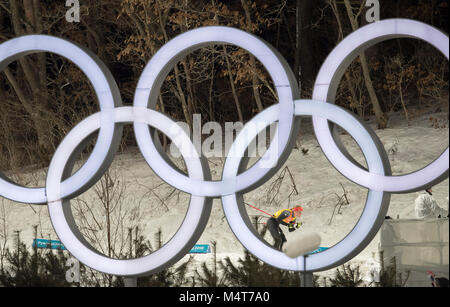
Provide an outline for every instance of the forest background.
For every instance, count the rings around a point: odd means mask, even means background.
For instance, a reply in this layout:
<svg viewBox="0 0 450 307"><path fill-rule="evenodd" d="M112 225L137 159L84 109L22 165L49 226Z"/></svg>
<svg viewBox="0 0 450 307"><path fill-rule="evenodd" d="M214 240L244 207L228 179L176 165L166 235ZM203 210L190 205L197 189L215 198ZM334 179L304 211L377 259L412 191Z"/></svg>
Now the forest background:
<svg viewBox="0 0 450 307"><path fill-rule="evenodd" d="M54 35L74 41L92 50L109 68L119 86L124 104L131 105L137 82L144 67L159 48L178 34L203 26L218 25L235 27L253 33L269 42L286 58L298 79L302 98L310 98L313 84L321 64L341 39L367 22L365 1L307 0L232 0L228 1L170 0L80 1L80 21L71 23L66 20L67 8L64 1L14 0L0 0L0 43L18 36L35 33ZM71 128L88 115L99 110L95 93L84 74L72 63L54 54L40 53L23 57L0 72L0 170L14 173L17 169L46 167L57 146ZM365 118L375 117L379 128L389 127L390 114L402 111L408 120L426 111L448 112L448 61L433 47L423 42L410 39L381 42L360 55L346 72L338 91L337 103ZM203 122L214 121L220 123L240 121L244 123L265 108L277 102L277 97L267 72L258 61L244 50L233 46L214 45L197 51L182 59L164 82L157 108L172 118L192 125L193 114L202 114ZM409 18L421 21L448 32L448 0L416 1L404 0L392 1L380 0L380 18ZM136 145L131 127L126 127L121 151Z"/></svg>

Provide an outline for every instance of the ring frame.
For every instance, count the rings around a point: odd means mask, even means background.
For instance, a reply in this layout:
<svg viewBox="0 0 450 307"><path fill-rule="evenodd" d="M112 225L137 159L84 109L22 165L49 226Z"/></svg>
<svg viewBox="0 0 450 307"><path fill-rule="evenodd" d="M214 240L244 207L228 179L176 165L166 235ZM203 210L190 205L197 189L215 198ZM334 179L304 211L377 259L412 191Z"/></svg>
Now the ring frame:
<svg viewBox="0 0 450 307"><path fill-rule="evenodd" d="M180 227L175 234L166 244L156 251L143 257L123 260L111 258L101 254L86 240L77 227L71 209L70 200L61 197L61 180L70 173L67 166L72 164L73 152L91 135L101 128L102 122L102 112L90 116L77 125L68 135L58 148L50 165L47 180L47 192L49 200L48 207L52 224L60 240L73 256L86 265L100 272L120 276L143 276L158 272L177 262L190 250L200 237L206 227L211 211L212 199L193 195L191 197L187 213ZM178 126L172 120L158 112L145 108L121 107L114 110L111 120L117 124L140 122L157 127L170 138L183 136L183 145L192 144L189 138L182 129L171 129ZM204 173L203 160L187 157L185 160L189 174L195 180L209 180L209 173Z"/></svg>
<svg viewBox="0 0 450 307"><path fill-rule="evenodd" d="M411 38L423 40L438 49L449 60L449 42L448 35L437 29L421 22L405 19L389 19L367 25L354 32L347 37L331 52L319 71L313 91L313 100L334 103L337 90L343 75L354 59L367 49L376 44L386 40L398 38ZM317 138L322 150L328 159L336 168L339 172L356 184L378 191L383 191L395 193L409 193L419 191L429 186L435 185L448 178L449 160L449 147L439 157L427 166L413 173L395 176L380 176L380 174L370 173L356 162L347 151L340 140L338 134L332 132L332 128L328 128L329 124L327 120L314 115L313 120L314 132L323 131Z"/></svg>
<svg viewBox="0 0 450 307"><path fill-rule="evenodd" d="M122 105L119 89L111 73L104 63L91 51L75 43L56 37L44 35L28 35L15 38L0 44L0 71L4 69L12 62L24 56L40 52L48 52L56 54L69 60L79 67L91 83L97 95L101 111L105 113L113 112L114 108ZM67 197L74 197L81 194L95 184L108 168L119 146L122 135L122 127L115 127L114 122L108 121L108 116L104 116L105 122L100 130L94 149L88 159L74 175L67 178L62 185L62 196ZM14 183L0 173L0 189L3 197L17 202L35 204L47 204L47 199L44 188L32 188L24 187Z"/></svg>
<svg viewBox="0 0 450 307"><path fill-rule="evenodd" d="M223 209L231 229L240 242L255 256L265 262L275 267L286 270L307 272L322 271L335 267L350 260L365 248L375 236L384 220L389 206L390 198L390 193L369 190L364 209L360 218L355 226L349 234L337 244L323 252L311 255L306 258L302 256L292 258L268 245L254 229L246 213L242 193L222 197ZM380 141L367 125L354 115L342 108L331 104L307 100L296 100L295 105L296 116L322 116L335 123L347 131L355 140L362 150L370 170L385 175L391 175L391 170L387 155ZM224 175L231 176L239 170L239 161L227 159L225 163ZM276 105L264 111L260 116L264 116L269 124L276 119ZM241 145L237 152L242 156L245 151L245 145ZM237 146L241 143L238 137L233 146Z"/></svg>

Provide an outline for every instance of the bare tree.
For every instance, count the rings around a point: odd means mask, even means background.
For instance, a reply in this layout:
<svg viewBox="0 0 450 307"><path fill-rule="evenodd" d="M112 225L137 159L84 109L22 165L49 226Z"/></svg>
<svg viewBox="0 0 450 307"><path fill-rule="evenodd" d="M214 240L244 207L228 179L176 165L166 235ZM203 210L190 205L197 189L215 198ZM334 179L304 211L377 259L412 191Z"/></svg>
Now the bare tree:
<svg viewBox="0 0 450 307"><path fill-rule="evenodd" d="M1 199L0 206L0 271L3 272L4 268L4 260L6 255L8 239L8 234L9 236L7 223L8 217L7 212L5 206L5 199Z"/></svg>
<svg viewBox="0 0 450 307"><path fill-rule="evenodd" d="M254 56L250 54L250 65L252 69L252 86L253 92L257 107L259 112L263 112L263 106L260 95L259 91L258 78L255 72L256 70L256 61ZM241 3L246 15L247 29L249 31L251 31L253 27L252 24L252 20L250 8L247 2L247 0L241 0Z"/></svg>
<svg viewBox="0 0 450 307"><path fill-rule="evenodd" d="M382 110L376 93L373 84L370 74L370 70L368 64L365 53L363 51L359 56L363 72L365 84L370 97L374 112L377 119L378 125L379 128L383 129L387 127L387 119L386 115ZM352 7L349 0L344 0L345 5L348 17L350 21L353 31L355 31L359 28L357 19L360 15L364 7L365 1L363 1L355 17Z"/></svg>
<svg viewBox="0 0 450 307"><path fill-rule="evenodd" d="M315 65L313 53L311 33L313 6L313 0L296 0L296 24L295 47L295 52L294 73L299 82L299 88L301 89L307 86L311 86L313 82L315 73Z"/></svg>
<svg viewBox="0 0 450 307"><path fill-rule="evenodd" d="M239 121L244 124L244 119L243 117L242 110L238 95L236 90L235 83L230 62L229 56L227 51L227 47L223 44L223 56L225 60L227 68L229 80L232 92L236 107L236 110L238 114Z"/></svg>
<svg viewBox="0 0 450 307"><path fill-rule="evenodd" d="M133 229L139 226L143 217L140 209L141 201L124 197L127 193L127 185L122 175L117 171L109 170L105 174L93 189L95 197L90 199L78 197L73 202L74 217L81 232L92 246L108 257L117 258L124 258L129 257L129 228ZM113 281L110 276L103 274L100 275L90 270L91 277L110 286Z"/></svg>
<svg viewBox="0 0 450 307"><path fill-rule="evenodd" d="M33 121L35 130L37 134L39 147L43 150L41 153L45 159L49 159L49 154L52 149L53 142L51 136L51 121L47 120L43 120L43 118L51 118L51 111L49 105L47 86L46 61L45 53L34 56L33 63L31 63L31 58L23 57L19 59L20 68L25 77L26 85L20 85L7 68L5 72L7 78L23 106ZM23 0L23 8L25 19L22 18L21 8L18 1L14 0L10 0L10 14L15 36L19 36L31 33L41 33L43 29L39 1L27 0Z"/></svg>

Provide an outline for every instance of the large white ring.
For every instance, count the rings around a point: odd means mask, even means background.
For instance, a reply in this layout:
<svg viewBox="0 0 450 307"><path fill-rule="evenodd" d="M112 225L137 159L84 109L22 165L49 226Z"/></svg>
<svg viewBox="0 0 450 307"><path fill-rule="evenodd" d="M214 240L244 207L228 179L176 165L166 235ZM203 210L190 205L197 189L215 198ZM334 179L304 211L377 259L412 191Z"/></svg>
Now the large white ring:
<svg viewBox="0 0 450 307"><path fill-rule="evenodd" d="M429 43L435 47L448 59L449 55L449 42L448 35L433 27L417 21L402 19L393 19L378 22L367 25L354 32L347 37L332 51L323 65L316 80L313 95L313 100L334 103L337 89L343 75L353 60L360 54L373 45L386 40L396 38L417 38ZM331 133L327 119L313 116L313 122L318 141L325 155L341 174L357 184L373 190L397 193L407 193L422 190L439 182L448 177L449 161L449 147L444 151L437 159L422 169L406 175L394 176L384 176L375 172L369 172L355 164L340 143L336 136Z"/></svg>
<svg viewBox="0 0 450 307"><path fill-rule="evenodd" d="M246 214L241 194L222 196L223 209L231 229L242 244L253 254L263 261L281 269L300 271L319 271L328 269L347 261L362 250L375 236L385 216L389 206L390 194L376 191L369 191L364 209L358 222L350 233L336 245L323 252L311 255L304 259L303 255L294 259L266 244L253 229L252 225ZM389 175L391 171L387 157L378 138L373 136L367 126L348 111L332 104L307 100L296 100L295 105L295 115L300 116L317 116L328 119L346 130L355 140L360 147L366 159L370 171L385 175ZM223 176L231 178L235 175L239 168L239 161L226 159ZM269 123L276 120L277 104L259 114ZM233 145L240 147L235 151L242 156L245 151L245 145L238 137Z"/></svg>
<svg viewBox="0 0 450 307"><path fill-rule="evenodd" d="M79 231L71 211L70 200L62 198L61 183L67 171L67 165L70 161L72 154L83 141L102 126L102 112L90 116L77 125L68 135L57 149L49 167L46 187L49 201L48 206L51 220L58 237L71 254L84 264L101 272L122 276L140 276L157 272L171 264L175 263L185 255L199 239L207 223L211 209L211 200L200 196L192 196L185 218L175 235L160 249L144 257L124 260L114 259L101 254L90 245ZM182 141L181 145L192 144L189 138L182 129L174 129L178 125L163 114L146 108L121 107L114 109L111 120L116 123L139 122L156 127L170 138L176 138ZM189 174L194 180L204 180L208 177L203 172L202 162L187 155L185 159Z"/></svg>
<svg viewBox="0 0 450 307"><path fill-rule="evenodd" d="M103 173L109 166L119 145L122 134L122 128L116 129L114 122L110 119L115 107L122 105L119 89L109 70L97 56L90 51L74 43L63 39L45 35L31 35L15 38L0 44L0 71L6 68L9 64L23 56L38 52L51 52L64 57L76 64L84 73L91 83L96 93L102 113L102 125L94 149L86 162L77 172L62 183L61 194L64 197L76 196L87 190L96 183ZM0 190L3 197L22 203L45 204L47 200L44 188L29 188L17 185L0 174Z"/></svg>

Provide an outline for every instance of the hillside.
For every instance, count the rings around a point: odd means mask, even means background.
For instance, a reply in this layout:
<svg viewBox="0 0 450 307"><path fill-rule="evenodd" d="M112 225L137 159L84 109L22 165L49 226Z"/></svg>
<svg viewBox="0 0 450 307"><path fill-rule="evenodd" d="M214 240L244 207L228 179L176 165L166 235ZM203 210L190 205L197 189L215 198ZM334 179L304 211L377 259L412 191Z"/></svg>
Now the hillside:
<svg viewBox="0 0 450 307"><path fill-rule="evenodd" d="M285 166L268 182L261 187L245 195L245 201L267 212L272 213L282 208L302 205L304 209L302 220L304 224L303 229L318 232L322 237L322 246L332 246L344 238L354 226L359 218L363 208L367 190L349 181L338 173L323 155L312 132L310 120L304 119L298 141L299 149L295 148ZM111 216L111 229L113 233L113 248L118 253L126 253L129 248L129 228L133 228L133 235L137 226L140 234L153 243L155 234L160 227L166 243L180 225L187 207L188 195L177 191L161 181L146 164L138 149L132 149L117 155L110 170L110 174L115 184L110 202L116 206ZM449 133L447 114L423 114L407 123L402 114L395 114L392 118L388 129L376 131L388 151L394 175L403 174L422 168L432 161L448 146ZM56 239L50 222L46 206L17 204L0 198L0 234L6 228L8 245L15 241L14 231L20 230L20 239L30 246L34 235L33 225L38 225L38 237ZM72 202L74 210L78 214L77 221L83 232L98 240L94 245L106 249L106 226L104 210L98 196L101 190L98 185ZM217 251L220 257L230 256L235 260L243 254L242 246L233 235L223 214L220 200L214 200L213 208L208 225L198 243L217 241ZM394 218L414 218L414 202L417 193L393 195L388 215ZM363 265L366 274L372 265L376 265L378 237L354 260ZM433 188L435 197L439 204L448 210L448 198L449 192L448 179ZM29 185L42 185L45 177L45 169L32 173L13 175ZM350 152L360 163L364 163L360 151L348 135L342 135L342 139ZM214 179L219 179L223 163L222 159L209 159ZM263 224L266 220L263 213L247 206L249 217L260 216L259 222ZM350 204L335 208L344 191ZM198 261L209 260L208 256L195 256ZM285 167L289 169L295 184L287 173ZM95 221L90 214L90 209L95 217ZM289 241L289 234L286 230L286 235ZM86 218L81 218L82 211ZM271 240L267 233L266 240ZM301 149L308 150L306 154Z"/></svg>

